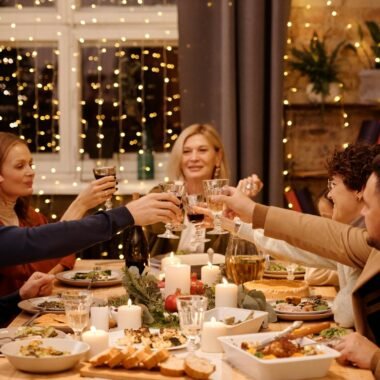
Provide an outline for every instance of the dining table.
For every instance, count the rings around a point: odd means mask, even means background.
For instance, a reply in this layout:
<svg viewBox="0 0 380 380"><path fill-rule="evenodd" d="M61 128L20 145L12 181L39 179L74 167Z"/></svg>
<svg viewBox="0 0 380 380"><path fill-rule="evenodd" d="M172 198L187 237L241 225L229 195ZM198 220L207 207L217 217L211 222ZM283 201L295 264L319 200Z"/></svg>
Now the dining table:
<svg viewBox="0 0 380 380"><path fill-rule="evenodd" d="M10 364L6 358L2 356L0 359L0 379L11 379L15 380L36 379L40 380L50 378L66 380L90 379L89 377L81 376L80 369L85 363L80 363L75 367L70 370L63 372L51 374L35 374L18 371ZM212 380L247 380L251 378L232 366L223 358L224 354L215 354L199 352L198 355L208 358L216 364L216 372L209 378ZM342 366L334 360L326 376L318 379L335 380L372 380L375 378L370 371L357 368L350 366ZM125 264L123 260L76 260L74 270L86 270L95 268L108 269L121 269ZM126 295L126 291L122 284L108 287L93 287L91 290L94 297L103 298ZM336 289L331 286L316 287L314 286L310 288L312 294L319 294L325 297L332 298L336 295ZM9 327L16 327L21 326L28 322L32 316L30 313L23 311L10 323ZM274 323L269 323L267 328L260 331L277 331L282 330L289 326L292 322L280 320ZM74 288L55 279L53 289L53 294L60 293ZM305 321L305 325L312 324L316 322ZM185 350L183 350L182 354L185 354ZM254 374L251 379L255 379ZM309 370L313 371L312 366Z"/></svg>

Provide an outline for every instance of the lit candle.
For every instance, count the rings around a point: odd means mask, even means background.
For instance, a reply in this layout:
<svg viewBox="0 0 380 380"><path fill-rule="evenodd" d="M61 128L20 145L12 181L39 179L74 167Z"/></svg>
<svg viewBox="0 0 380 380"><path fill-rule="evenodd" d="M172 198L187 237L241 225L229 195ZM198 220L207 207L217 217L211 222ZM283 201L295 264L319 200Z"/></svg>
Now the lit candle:
<svg viewBox="0 0 380 380"><path fill-rule="evenodd" d="M89 359L90 358L102 351L108 348L109 344L109 336L108 332L102 330L98 330L93 326L92 325L90 331L83 332L82 337L82 341L89 344L90 348L90 350L88 354Z"/></svg>
<svg viewBox="0 0 380 380"><path fill-rule="evenodd" d="M165 272L167 266L171 265L180 264L181 262L180 258L177 256L175 256L174 252L171 252L169 256L164 257L161 261L161 271Z"/></svg>
<svg viewBox="0 0 380 380"><path fill-rule="evenodd" d="M219 280L220 274L220 270L218 266L210 264L212 263L208 261L208 265L202 266L201 271L201 281L206 285L211 286L218 282Z"/></svg>
<svg viewBox="0 0 380 380"><path fill-rule="evenodd" d="M92 306L90 309L91 321L91 325L98 329L106 331L110 330L109 329L109 310L108 306Z"/></svg>
<svg viewBox="0 0 380 380"><path fill-rule="evenodd" d="M142 319L142 310L140 306L136 305L132 305L132 302L129 298L127 305L123 305L118 308L117 317L118 329L138 329L141 327Z"/></svg>
<svg viewBox="0 0 380 380"><path fill-rule="evenodd" d="M180 289L182 294L190 294L190 290L191 280L190 274L191 270L190 265L184 264L178 264L174 265L170 265L166 267L165 274L165 296L175 293L177 289Z"/></svg>
<svg viewBox="0 0 380 380"><path fill-rule="evenodd" d="M223 278L223 282L221 283L216 285L215 290L215 307L237 307L237 303L238 289L237 285L230 283L229 284L225 278Z"/></svg>
<svg viewBox="0 0 380 380"><path fill-rule="evenodd" d="M203 323L201 338L201 350L204 352L215 353L220 352L224 352L221 344L217 338L221 336L227 335L227 329L225 324L216 320L213 316L210 321Z"/></svg>

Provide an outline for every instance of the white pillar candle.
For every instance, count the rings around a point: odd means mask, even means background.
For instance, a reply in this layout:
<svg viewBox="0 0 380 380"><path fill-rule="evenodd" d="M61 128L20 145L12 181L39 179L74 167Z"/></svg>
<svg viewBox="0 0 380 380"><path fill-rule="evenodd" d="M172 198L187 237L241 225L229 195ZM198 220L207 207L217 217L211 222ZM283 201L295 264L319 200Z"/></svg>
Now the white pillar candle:
<svg viewBox="0 0 380 380"><path fill-rule="evenodd" d="M109 330L109 310L108 306L92 306L90 309L91 322L91 326L93 326L97 329L107 331Z"/></svg>
<svg viewBox="0 0 380 380"><path fill-rule="evenodd" d="M177 256L175 256L174 252L171 252L169 256L164 257L161 261L161 271L164 272L165 272L167 266L171 265L180 264L181 262L180 258Z"/></svg>
<svg viewBox="0 0 380 380"><path fill-rule="evenodd" d="M238 289L237 285L236 285L232 283L228 283L226 279L224 278L223 277L223 282L219 284L216 285L215 290L215 307L237 307L237 303Z"/></svg>
<svg viewBox="0 0 380 380"><path fill-rule="evenodd" d="M118 329L140 329L142 322L142 311L141 307L137 305L132 305L130 298L127 305L123 305L118 308L117 317Z"/></svg>
<svg viewBox="0 0 380 380"><path fill-rule="evenodd" d="M191 277L190 276L191 269L189 265L185 264L177 264L175 265L170 265L166 267L165 274L165 297L176 292L177 289L180 289L182 294L190 294Z"/></svg>
<svg viewBox="0 0 380 380"><path fill-rule="evenodd" d="M108 348L109 344L109 336L108 332L102 330L98 330L93 326L92 325L90 330L82 333L82 341L89 344L90 348L90 350L88 354L88 358L90 358L94 356Z"/></svg>
<svg viewBox="0 0 380 380"><path fill-rule="evenodd" d="M225 324L221 322L217 321L212 316L211 321L205 322L203 324L201 338L201 349L203 352L214 353L219 353L224 351L221 344L217 338L221 336L227 335L227 329Z"/></svg>
<svg viewBox="0 0 380 380"><path fill-rule="evenodd" d="M201 271L201 281L206 285L211 286L218 282L219 281L220 271L219 267L215 265L212 265L209 261L208 265L202 266Z"/></svg>

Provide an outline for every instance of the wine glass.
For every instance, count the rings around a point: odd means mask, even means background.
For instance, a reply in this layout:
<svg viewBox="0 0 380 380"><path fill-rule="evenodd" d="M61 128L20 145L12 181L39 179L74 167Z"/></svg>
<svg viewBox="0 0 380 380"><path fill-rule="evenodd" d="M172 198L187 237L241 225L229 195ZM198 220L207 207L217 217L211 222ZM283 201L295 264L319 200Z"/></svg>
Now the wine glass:
<svg viewBox="0 0 380 380"><path fill-rule="evenodd" d="M91 293L87 290L82 290L80 291L63 293L62 297L64 305L67 322L74 332L76 340L80 340L82 332L87 326L89 322L89 314L90 308L92 301L92 297Z"/></svg>
<svg viewBox="0 0 380 380"><path fill-rule="evenodd" d="M93 169L93 171L95 179L99 179L108 176L112 176L116 177L116 170L115 166L98 166ZM105 206L106 210L108 210L112 209L112 199L111 201L112 196L105 201Z"/></svg>
<svg viewBox="0 0 380 380"><path fill-rule="evenodd" d="M194 225L196 230L195 235L190 243L196 246L196 245L210 241L210 239L204 238L204 233L205 227L204 229L203 223L205 216L201 213L197 213L194 209L194 207L205 207L205 200L203 194L186 194L183 198L184 207L187 215L188 220Z"/></svg>
<svg viewBox="0 0 380 380"><path fill-rule="evenodd" d="M176 300L180 324L181 332L188 338L189 342L188 347L188 351L191 352L195 351L198 342L204 319L204 315L207 309L208 301L207 297L198 295L188 295L184 296L177 296Z"/></svg>
<svg viewBox="0 0 380 380"><path fill-rule="evenodd" d="M208 208L210 209L213 215L214 219L214 229L207 234L217 234L215 235L223 234L227 234L228 232L222 229L221 225L221 221L220 219L222 215L223 209L223 202L217 202L213 199L215 195L221 195L224 186L228 185L228 179L214 179L210 180L203 180L203 186Z"/></svg>
<svg viewBox="0 0 380 380"><path fill-rule="evenodd" d="M182 181L178 181L174 182L170 182L159 184L163 192L170 193L174 194L181 202L180 208L182 205L182 198L184 191L185 187ZM183 225L169 222L165 224L165 232L157 237L172 239L178 239L180 238L171 231L180 231L187 227Z"/></svg>
<svg viewBox="0 0 380 380"><path fill-rule="evenodd" d="M287 272L287 279L290 280L294 280L295 278L295 272L297 268L298 265L296 263L292 263L286 262L285 265Z"/></svg>

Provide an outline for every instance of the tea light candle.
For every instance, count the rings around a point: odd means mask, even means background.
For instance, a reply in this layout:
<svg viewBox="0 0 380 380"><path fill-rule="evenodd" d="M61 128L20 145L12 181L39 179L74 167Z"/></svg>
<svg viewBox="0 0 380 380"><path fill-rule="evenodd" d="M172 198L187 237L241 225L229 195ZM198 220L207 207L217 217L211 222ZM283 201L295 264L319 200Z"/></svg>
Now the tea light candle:
<svg viewBox="0 0 380 380"><path fill-rule="evenodd" d="M177 289L180 289L182 294L190 294L190 290L191 280L190 275L191 269L189 265L185 264L178 264L174 265L166 266L165 275L165 296L175 293Z"/></svg>
<svg viewBox="0 0 380 380"><path fill-rule="evenodd" d="M215 321L217 320L212 316L211 321L205 322L204 321L202 330L201 339L201 349L203 352L214 353L219 353L224 351L221 344L217 338L223 336L227 334L227 329L225 324L221 322Z"/></svg>
<svg viewBox="0 0 380 380"><path fill-rule="evenodd" d="M109 310L108 306L92 306L90 309L91 321L91 325L98 329L106 331L110 330L109 329Z"/></svg>
<svg viewBox="0 0 380 380"><path fill-rule="evenodd" d="M118 308L117 317L118 329L140 329L142 322L142 308L137 305L132 305L132 302L129 298L127 305L123 305Z"/></svg>
<svg viewBox="0 0 380 380"><path fill-rule="evenodd" d="M180 264L181 262L180 258L177 256L175 256L174 252L171 252L169 256L165 257L161 260L161 271L165 272L167 266L172 265Z"/></svg>
<svg viewBox="0 0 380 380"><path fill-rule="evenodd" d="M237 303L238 289L237 285L236 285L232 283L228 283L226 279L224 278L223 277L223 282L219 284L216 285L215 290L215 307L237 307Z"/></svg>
<svg viewBox="0 0 380 380"><path fill-rule="evenodd" d="M82 341L89 344L90 348L90 350L88 354L89 359L90 358L104 350L108 348L109 344L109 336L108 332L102 330L98 330L93 326L92 325L90 331L83 332L82 337Z"/></svg>
<svg viewBox="0 0 380 380"><path fill-rule="evenodd" d="M201 271L201 281L206 285L211 286L215 284L215 283L219 281L220 271L219 267L215 265L212 265L209 261L208 265L202 266Z"/></svg>

